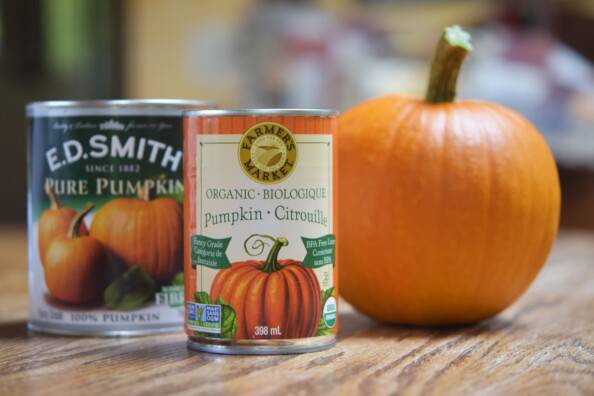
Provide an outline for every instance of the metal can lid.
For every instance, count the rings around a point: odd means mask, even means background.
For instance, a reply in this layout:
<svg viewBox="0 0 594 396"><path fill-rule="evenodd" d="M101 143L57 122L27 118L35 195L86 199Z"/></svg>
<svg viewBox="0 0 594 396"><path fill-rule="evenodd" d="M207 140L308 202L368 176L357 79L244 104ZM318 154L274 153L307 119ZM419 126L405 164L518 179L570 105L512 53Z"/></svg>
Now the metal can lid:
<svg viewBox="0 0 594 396"><path fill-rule="evenodd" d="M294 108L289 108L285 109L279 108L263 108L261 109L215 109L193 110L187 110L183 112L184 117L196 117L229 116L305 116L330 117L337 116L339 112L337 110L327 109L316 109Z"/></svg>
<svg viewBox="0 0 594 396"><path fill-rule="evenodd" d="M114 100L67 100L45 101L37 101L28 103L26 107L26 112L28 117L51 116L88 115L108 115L112 114L119 115L141 115L148 111L149 114L180 115L183 110L194 108L212 108L216 107L215 103L210 101L202 100L168 99L116 99Z"/></svg>

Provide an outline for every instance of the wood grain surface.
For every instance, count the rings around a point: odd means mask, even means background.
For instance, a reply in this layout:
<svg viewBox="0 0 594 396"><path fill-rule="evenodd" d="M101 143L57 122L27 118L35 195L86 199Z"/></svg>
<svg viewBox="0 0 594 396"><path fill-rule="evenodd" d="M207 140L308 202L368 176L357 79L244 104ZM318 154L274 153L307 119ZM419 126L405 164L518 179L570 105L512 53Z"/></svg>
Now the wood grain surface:
<svg viewBox="0 0 594 396"><path fill-rule="evenodd" d="M531 288L518 302L494 319L474 326L436 330L381 325L357 313L344 302L341 307L341 327L338 345L330 350L310 354L254 357L201 354L187 350L184 335L178 334L133 338L83 338L50 336L28 333L26 329L27 309L26 282L26 243L24 229L0 229L0 395L38 394L43 395L221 395L245 394L268 395L313 394L348 395L352 394L375 395L391 394L408 395L567 395L594 394L594 233L562 233L549 261Z"/></svg>

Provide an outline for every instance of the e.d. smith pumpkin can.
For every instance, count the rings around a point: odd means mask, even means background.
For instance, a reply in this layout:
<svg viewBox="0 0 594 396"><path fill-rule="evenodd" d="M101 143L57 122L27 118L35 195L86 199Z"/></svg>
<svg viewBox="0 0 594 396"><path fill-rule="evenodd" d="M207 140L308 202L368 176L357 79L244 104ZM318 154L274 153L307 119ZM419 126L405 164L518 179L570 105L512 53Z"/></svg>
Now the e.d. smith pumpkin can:
<svg viewBox="0 0 594 396"><path fill-rule="evenodd" d="M241 354L297 353L322 349L334 345L337 329L337 302L338 296L336 242L337 218L335 207L337 196L336 165L337 161L336 112L323 110L267 110L199 110L184 113L184 251L186 326L190 348L209 352Z"/></svg>
<svg viewBox="0 0 594 396"><path fill-rule="evenodd" d="M183 321L182 222L183 185L182 180L182 110L212 107L205 102L169 100L115 100L109 101L55 102L38 102L27 105L29 122L29 263L30 329L63 334L98 335L132 335L181 329Z"/></svg>

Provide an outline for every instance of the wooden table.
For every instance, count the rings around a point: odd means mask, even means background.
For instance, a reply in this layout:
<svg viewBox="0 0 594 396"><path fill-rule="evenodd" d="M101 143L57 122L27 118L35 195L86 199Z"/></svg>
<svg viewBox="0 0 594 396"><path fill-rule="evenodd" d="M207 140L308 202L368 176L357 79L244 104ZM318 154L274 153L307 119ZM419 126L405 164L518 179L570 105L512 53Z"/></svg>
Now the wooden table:
<svg viewBox="0 0 594 396"><path fill-rule="evenodd" d="M521 394L554 395L594 394L594 234L572 232L561 234L550 260L528 292L515 304L495 319L470 327L435 330L382 325L364 317L343 302L341 309L341 328L338 345L330 350L311 354L260 357L211 355L187 351L183 333L137 338L77 338L29 334L26 329L27 312L25 235L23 229L5 229L0 229L0 394L102 395L239 394L275 395L298 394L348 394L459 395L465 394L500 395Z"/></svg>

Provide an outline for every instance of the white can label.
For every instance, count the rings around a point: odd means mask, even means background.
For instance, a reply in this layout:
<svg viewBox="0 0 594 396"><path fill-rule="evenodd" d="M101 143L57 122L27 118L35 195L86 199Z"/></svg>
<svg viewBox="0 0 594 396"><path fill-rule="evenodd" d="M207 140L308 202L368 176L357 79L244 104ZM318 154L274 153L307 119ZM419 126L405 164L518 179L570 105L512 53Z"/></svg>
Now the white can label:
<svg viewBox="0 0 594 396"><path fill-rule="evenodd" d="M196 164L195 231L191 237L192 268L196 271L194 295L197 304L221 306L221 325L219 337L241 339L304 338L330 334L335 323L330 307L337 307L334 295L335 269L335 239L333 225L333 140L331 134L293 134L283 125L272 123L261 123L240 134L197 135L195 160ZM199 336L211 332L203 330L210 324L194 322L190 327ZM188 310L188 323L192 310Z"/></svg>

